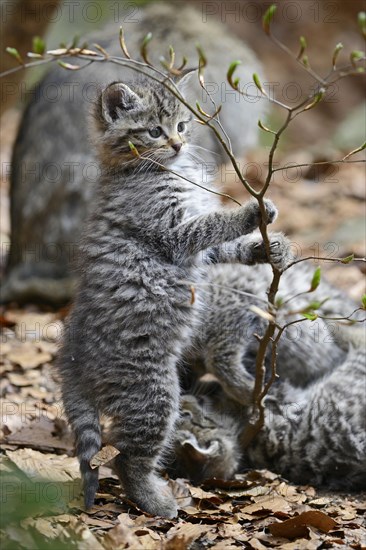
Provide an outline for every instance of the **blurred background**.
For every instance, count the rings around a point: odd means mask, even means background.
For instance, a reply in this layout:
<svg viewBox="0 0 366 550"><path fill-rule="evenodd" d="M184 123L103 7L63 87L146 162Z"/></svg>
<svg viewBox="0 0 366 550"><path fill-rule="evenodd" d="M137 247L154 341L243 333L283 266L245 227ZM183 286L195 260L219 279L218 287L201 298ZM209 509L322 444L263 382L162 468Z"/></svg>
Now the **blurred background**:
<svg viewBox="0 0 366 550"><path fill-rule="evenodd" d="M295 171L277 172L269 195L279 207L280 216L274 228L285 230L304 254L345 256L352 252L359 256L364 256L365 222L365 173L363 164L331 165L328 161L340 158L365 141L365 129L364 74L344 79L331 88L322 102L314 109L299 117L286 132L279 146L278 160L281 164L325 162L322 166ZM41 2L32 0L1 0L1 72L15 66L14 58L4 53L5 46L15 47L24 58L31 49L33 36L43 36L48 48L56 48L61 42L70 43L77 35L83 43L83 36L102 27L109 21L116 23L116 37L120 25L126 17L133 19L149 0L121 1L91 0ZM280 0L272 27L273 33L295 53L299 51L299 36L305 36L308 45L307 50L310 66L323 76L331 69L331 61L335 45L340 42L345 46L338 61L347 64L350 51L364 49L364 40L357 24L357 13L366 8L363 0L342 1L312 0L304 1ZM264 86L273 90L278 100L291 104L296 103L302 94L310 93L315 82L296 62L275 46L262 30L261 19L270 2L260 0L244 1L193 1L173 0L178 18L180 7L188 3L193 4L202 20L216 20L227 26L227 32L241 38L252 48L263 65L267 81ZM11 152L20 119L32 88L45 69L37 68L15 73L1 81L1 235L2 247L1 264L5 264L9 240L9 179ZM242 160L244 173L253 185L258 186L263 182L271 135L261 131L259 146ZM329 276L356 296L360 295L364 284L362 276L363 264L344 266L328 263ZM223 168L219 176L219 184L241 200L247 196L228 168ZM272 128L278 127L285 116L281 109L270 107L266 124ZM353 158L359 160L364 158L364 151ZM210 64L215 62L206 51Z"/></svg>

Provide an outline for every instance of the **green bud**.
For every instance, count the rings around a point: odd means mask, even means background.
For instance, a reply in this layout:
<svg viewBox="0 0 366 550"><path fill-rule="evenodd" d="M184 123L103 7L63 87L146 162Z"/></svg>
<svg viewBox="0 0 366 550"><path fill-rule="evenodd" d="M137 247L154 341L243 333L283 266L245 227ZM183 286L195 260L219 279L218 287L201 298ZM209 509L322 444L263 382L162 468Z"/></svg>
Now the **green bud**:
<svg viewBox="0 0 366 550"><path fill-rule="evenodd" d="M357 60L358 61L364 59L365 59L365 53L362 51L359 50L355 50L351 52L350 56L350 60L353 66L356 67Z"/></svg>
<svg viewBox="0 0 366 550"><path fill-rule="evenodd" d="M320 283L321 277L321 268L319 267L317 267L313 275L309 292L311 292L315 291L318 287Z"/></svg>
<svg viewBox="0 0 366 550"><path fill-rule="evenodd" d="M205 54L200 44L196 44L196 49L198 53L199 57L199 66L200 68L204 68L207 64L207 59Z"/></svg>
<svg viewBox="0 0 366 550"><path fill-rule="evenodd" d="M232 87L233 89L237 90L240 80L241 79L237 78L233 81L233 75L236 69L242 62L238 60L236 60L231 63L227 72L227 79L229 83Z"/></svg>
<svg viewBox="0 0 366 550"><path fill-rule="evenodd" d="M318 315L314 312L304 312L300 314L307 319L309 319L311 321L315 321L318 317Z"/></svg>
<svg viewBox="0 0 366 550"><path fill-rule="evenodd" d="M40 36L35 36L32 41L32 50L33 52L42 56L44 54L46 47L45 48L45 43L42 38L38 37Z"/></svg>
<svg viewBox="0 0 366 550"><path fill-rule="evenodd" d="M305 38L304 36L300 36L299 38L300 48L299 55L298 53L297 59L300 59L303 55L307 47L307 43Z"/></svg>
<svg viewBox="0 0 366 550"><path fill-rule="evenodd" d="M332 62L333 67L335 70L336 61L340 52L343 48L343 44L342 43L338 43L335 48L333 53Z"/></svg>
<svg viewBox="0 0 366 550"><path fill-rule="evenodd" d="M78 65L76 65L61 61L58 61L58 65L67 70L71 70L75 71L81 69L82 67Z"/></svg>
<svg viewBox="0 0 366 550"><path fill-rule="evenodd" d="M152 33L150 32L148 33L147 33L142 42L140 52L141 56L146 64L151 65L150 61L148 59L147 51L147 47L150 42L152 39Z"/></svg>
<svg viewBox="0 0 366 550"><path fill-rule="evenodd" d="M122 26L120 26L119 36L120 46L126 58L131 59L130 55L129 55L125 41L124 35L124 31Z"/></svg>
<svg viewBox="0 0 366 550"><path fill-rule="evenodd" d="M304 109L304 111L307 111L315 107L323 98L325 93L325 89L323 88L321 88L318 93L314 95L313 101L307 105Z"/></svg>
<svg viewBox="0 0 366 550"><path fill-rule="evenodd" d="M262 25L265 33L269 35L270 35L270 26L274 15L276 11L277 7L275 4L272 4L266 11L263 17L262 21Z"/></svg>
<svg viewBox="0 0 366 550"><path fill-rule="evenodd" d="M253 75L253 80L256 86L259 90L260 91L265 95L267 95L263 87L257 74L255 72Z"/></svg>
<svg viewBox="0 0 366 550"><path fill-rule="evenodd" d="M6 52L16 59L20 65L24 65L24 62L21 56L16 48L8 47L6 48Z"/></svg>
<svg viewBox="0 0 366 550"><path fill-rule="evenodd" d="M263 130L269 133L276 134L276 132L275 132L264 125L261 121L262 120L258 120L258 126Z"/></svg>
<svg viewBox="0 0 366 550"><path fill-rule="evenodd" d="M354 259L354 255L352 252L352 254L346 257L341 259L341 263L343 264L347 264L351 263Z"/></svg>
<svg viewBox="0 0 366 550"><path fill-rule="evenodd" d="M362 12L358 13L358 24L362 34L366 39L366 12Z"/></svg>

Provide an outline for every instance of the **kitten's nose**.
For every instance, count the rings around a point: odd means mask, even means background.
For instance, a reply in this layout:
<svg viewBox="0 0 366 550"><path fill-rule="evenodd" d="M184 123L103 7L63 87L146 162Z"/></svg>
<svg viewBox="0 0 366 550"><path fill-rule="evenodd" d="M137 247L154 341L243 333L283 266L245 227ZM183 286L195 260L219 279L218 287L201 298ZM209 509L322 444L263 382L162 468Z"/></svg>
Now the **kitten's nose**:
<svg viewBox="0 0 366 550"><path fill-rule="evenodd" d="M177 142L172 144L172 148L178 153L180 150L182 146L182 143L181 142Z"/></svg>

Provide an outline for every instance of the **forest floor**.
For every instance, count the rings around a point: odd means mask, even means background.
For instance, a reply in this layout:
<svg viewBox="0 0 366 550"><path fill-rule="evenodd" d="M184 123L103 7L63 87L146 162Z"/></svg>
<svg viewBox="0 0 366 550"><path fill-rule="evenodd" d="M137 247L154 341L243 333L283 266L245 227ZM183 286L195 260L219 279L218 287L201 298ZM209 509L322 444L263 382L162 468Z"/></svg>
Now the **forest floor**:
<svg viewBox="0 0 366 550"><path fill-rule="evenodd" d="M259 550L269 548L305 550L332 548L361 550L366 547L366 530L363 520L366 510L365 495L323 492L309 486L295 486L270 471L252 471L241 474L229 481L209 480L202 486L195 486L182 479L169 481L180 505L179 518L172 520L150 517L139 510L123 496L118 481L107 464L100 468L100 487L94 507L87 514L83 509L80 493L80 480L77 461L73 456L72 438L63 417L56 377L53 367L66 310L55 311L30 304L24 307L13 304L1 310L2 349L1 364L1 412L3 420L0 469L2 474L1 521L2 550L26 549L31 550L74 548L79 550L154 549L175 550L209 548L215 549L248 548ZM286 231L300 254L328 257L345 257L354 252L356 256L364 256L364 165L325 165L317 170L305 168L294 182L290 173L276 177L269 195L279 208L280 216L272 229ZM364 292L364 264L354 262L347 265L322 261L322 266L329 279L342 288L358 301ZM3 209L1 232L3 242L7 242L9 231L7 208L8 182L3 179L1 185ZM304 163L343 157L338 151L331 151L321 158L305 153L295 159L290 156L282 159L283 164L295 161ZM224 172L227 189L237 197L246 197L230 175ZM253 155L257 162L265 159L266 153L260 151ZM258 174L248 172L253 182L263 179Z"/></svg>

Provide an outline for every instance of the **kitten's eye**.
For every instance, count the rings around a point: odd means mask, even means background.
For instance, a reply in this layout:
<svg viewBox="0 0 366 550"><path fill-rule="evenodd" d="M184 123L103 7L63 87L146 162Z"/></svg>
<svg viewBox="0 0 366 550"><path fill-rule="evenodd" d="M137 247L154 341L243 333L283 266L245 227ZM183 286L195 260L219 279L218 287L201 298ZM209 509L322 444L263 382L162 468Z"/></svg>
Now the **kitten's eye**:
<svg viewBox="0 0 366 550"><path fill-rule="evenodd" d="M149 131L150 136L154 138L157 138L161 136L162 134L162 129L159 127L157 127L150 130Z"/></svg>
<svg viewBox="0 0 366 550"><path fill-rule="evenodd" d="M177 129L179 133L181 133L185 131L186 126L185 122L179 122L177 126Z"/></svg>

